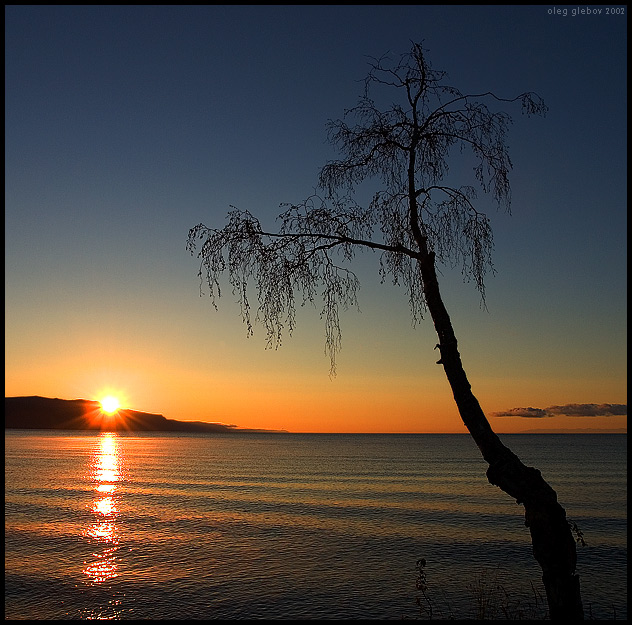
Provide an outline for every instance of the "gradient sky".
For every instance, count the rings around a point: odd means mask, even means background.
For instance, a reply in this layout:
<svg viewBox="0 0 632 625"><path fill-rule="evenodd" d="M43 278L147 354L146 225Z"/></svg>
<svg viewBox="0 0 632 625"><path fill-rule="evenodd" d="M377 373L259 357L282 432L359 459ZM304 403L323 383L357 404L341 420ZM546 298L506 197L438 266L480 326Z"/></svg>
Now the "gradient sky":
<svg viewBox="0 0 632 625"><path fill-rule="evenodd" d="M331 379L318 310L300 309L296 332L277 350L265 350L265 332L259 327L249 339L229 288L217 313L200 291L197 260L184 249L189 228L200 222L221 227L230 204L250 211L271 225L281 203L301 201L313 191L320 166L337 155L326 141L325 123L357 103L369 56L407 52L411 41L423 41L435 68L447 70L452 83L465 92L491 91L508 98L528 90L539 92L551 110L545 119L522 117L518 109L504 108L515 119L508 140L514 165L512 217L481 204L493 216L496 275L487 280L487 311L473 285L463 283L459 272L443 269L442 288L472 387L497 432L563 428L624 428L626 415L599 416L608 410L546 410L571 404L626 404L626 111L626 15L595 15L551 14L552 6L6 6L6 157L5 394L97 399L108 391L119 395L127 407L185 420L201 420L292 431L367 432L465 432L434 348L436 337L430 319L412 328L405 291L378 282L376 254L358 258L360 308L342 316L343 344L336 378Z"/></svg>

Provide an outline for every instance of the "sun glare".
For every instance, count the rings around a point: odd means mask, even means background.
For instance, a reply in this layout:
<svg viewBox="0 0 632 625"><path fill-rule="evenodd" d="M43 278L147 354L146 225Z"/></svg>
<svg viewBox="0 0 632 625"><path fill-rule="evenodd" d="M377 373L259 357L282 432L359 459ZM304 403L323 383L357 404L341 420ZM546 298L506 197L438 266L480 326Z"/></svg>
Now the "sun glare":
<svg viewBox="0 0 632 625"><path fill-rule="evenodd" d="M111 395L104 397L100 400L101 408L104 412L111 415L117 411L120 407L120 401L115 397Z"/></svg>

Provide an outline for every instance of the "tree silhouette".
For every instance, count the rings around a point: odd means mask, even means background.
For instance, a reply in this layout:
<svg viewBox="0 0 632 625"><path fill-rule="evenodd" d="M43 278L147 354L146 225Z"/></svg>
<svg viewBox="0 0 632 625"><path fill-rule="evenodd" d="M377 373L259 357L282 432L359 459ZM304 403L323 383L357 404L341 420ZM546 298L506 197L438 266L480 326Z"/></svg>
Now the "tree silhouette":
<svg viewBox="0 0 632 625"><path fill-rule="evenodd" d="M484 277L491 269L492 232L488 217L474 206L478 189L491 196L496 204L509 212L511 199L508 174L512 166L505 140L510 118L506 113L492 111L487 103L520 103L524 114L545 115L547 108L539 95L528 92L508 100L489 92L469 95L446 83L447 74L433 69L422 46L413 42L410 52L393 61L388 56L371 60L364 91L355 107L345 112L344 119L328 122L329 139L342 158L327 163L320 172L317 192L299 204L284 204L278 232L267 232L250 212L231 208L227 225L219 230L200 224L190 230L187 247L193 254L199 249L201 281L208 284L213 305L221 294L220 279L226 271L248 329L252 334L252 313L248 293L254 281L259 299L254 319L264 323L269 346L279 346L284 332L293 332L297 303L322 301L326 348L334 374L341 342L339 309L355 304L359 281L349 266L357 252L368 249L380 251L380 275L406 288L414 324L429 312L437 332L439 356L463 421L488 464L487 478L525 507L525 522L532 536L533 553L542 568L551 619L583 618L576 558L576 545L566 515L553 490L537 469L525 466L496 436L472 391L461 361L456 336L440 293L436 265L459 266L465 279L473 281L485 301ZM474 160L474 186L451 187L444 183L454 149L469 152ZM380 188L366 207L355 202L354 192L366 179L380 182ZM388 107L378 107L373 98L375 88L384 89L399 99Z"/></svg>

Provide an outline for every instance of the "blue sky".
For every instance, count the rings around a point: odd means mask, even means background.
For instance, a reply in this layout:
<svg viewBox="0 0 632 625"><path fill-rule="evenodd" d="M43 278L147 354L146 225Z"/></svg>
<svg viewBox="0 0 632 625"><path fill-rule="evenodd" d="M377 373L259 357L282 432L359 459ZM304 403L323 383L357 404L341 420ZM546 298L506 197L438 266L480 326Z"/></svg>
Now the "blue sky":
<svg viewBox="0 0 632 625"><path fill-rule="evenodd" d="M465 92L491 91L508 98L528 90L539 92L551 110L545 119L521 117L519 109L503 108L515 118L508 140L514 165L512 217L483 204L493 216L496 275L487 282L487 311L481 309L477 290L446 269L442 286L474 391L488 411L578 403L624 403L626 399L626 173L627 169L626 16L608 14L553 16L550 6L5 6L5 192L6 394L88 397L106 387L118 389L136 409L160 412L171 418L195 418L265 428L254 416L261 404L276 417L270 427L313 430L318 413L324 430L343 431L353 404L364 417L348 418L361 429L379 429L385 410L405 414L401 429L422 428L428 411L442 414L451 429L462 427L432 350L435 341L430 320L412 330L404 293L377 283L374 256L359 259L361 314L351 310L342 320L343 344L336 380L329 380L323 330L316 311L303 311L295 335L278 351L265 351L265 332L248 339L230 293L215 312L207 298L199 298L198 262L184 250L188 229L200 222L221 226L230 204L249 210L271 226L282 202L302 201L315 188L319 168L337 155L326 141L325 121L338 118L358 100L369 56L407 52L411 41L423 41L435 68L447 70L453 84ZM525 418L507 417L494 427L532 427ZM577 427L599 426L582 418Z"/></svg>

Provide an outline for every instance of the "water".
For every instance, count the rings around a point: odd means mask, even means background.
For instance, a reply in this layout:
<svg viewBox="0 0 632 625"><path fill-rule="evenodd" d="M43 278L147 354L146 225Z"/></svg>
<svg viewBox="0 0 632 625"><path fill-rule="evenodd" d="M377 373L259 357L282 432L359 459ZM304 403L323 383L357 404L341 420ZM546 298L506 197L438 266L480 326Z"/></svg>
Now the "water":
<svg viewBox="0 0 632 625"><path fill-rule="evenodd" d="M200 619L219 618L314 619L396 619L418 617L415 561L425 557L428 589L436 616L473 617L475 587L496 577L511 597L503 603L541 611L544 593L520 506L485 480L485 464L468 435L138 434L5 430L5 619ZM572 519L580 526L588 545L577 549L586 616L612 618L627 619L626 437L621 435L504 435L503 440L528 464L540 468Z"/></svg>

